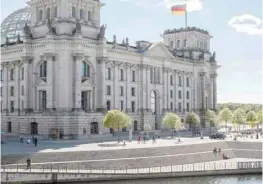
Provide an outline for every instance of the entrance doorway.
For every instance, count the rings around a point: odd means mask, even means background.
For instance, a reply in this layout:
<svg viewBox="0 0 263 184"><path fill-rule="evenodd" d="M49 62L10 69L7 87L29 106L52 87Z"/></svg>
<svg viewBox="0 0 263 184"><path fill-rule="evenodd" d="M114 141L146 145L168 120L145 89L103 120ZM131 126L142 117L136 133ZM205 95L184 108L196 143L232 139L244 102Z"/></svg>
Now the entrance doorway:
<svg viewBox="0 0 263 184"><path fill-rule="evenodd" d="M37 135L38 133L38 123L34 122L31 122L31 134L33 135Z"/></svg>
<svg viewBox="0 0 263 184"><path fill-rule="evenodd" d="M90 129L90 133L93 134L98 134L99 132L98 122L92 122L90 126L91 128Z"/></svg>
<svg viewBox="0 0 263 184"><path fill-rule="evenodd" d="M12 122L7 122L7 132L10 133L12 132Z"/></svg>

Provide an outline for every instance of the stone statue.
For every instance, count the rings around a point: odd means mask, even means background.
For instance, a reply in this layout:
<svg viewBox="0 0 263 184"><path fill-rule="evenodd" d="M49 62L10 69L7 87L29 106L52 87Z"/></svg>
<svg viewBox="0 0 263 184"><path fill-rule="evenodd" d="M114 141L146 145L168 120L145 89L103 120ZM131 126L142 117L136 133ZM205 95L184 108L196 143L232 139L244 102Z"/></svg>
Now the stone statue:
<svg viewBox="0 0 263 184"><path fill-rule="evenodd" d="M29 38L33 39L33 36L30 28L27 23L26 23L23 29L24 35L27 37L25 38Z"/></svg>
<svg viewBox="0 0 263 184"><path fill-rule="evenodd" d="M9 39L10 38L6 37L5 45L7 46L11 43L9 43Z"/></svg>
<svg viewBox="0 0 263 184"><path fill-rule="evenodd" d="M49 34L53 35L54 33L56 36L56 30L53 26L52 28L52 21L49 19L48 18L47 25L49 32Z"/></svg>
<svg viewBox="0 0 263 184"><path fill-rule="evenodd" d="M126 39L126 46L129 46L129 40L127 36Z"/></svg>
<svg viewBox="0 0 263 184"><path fill-rule="evenodd" d="M21 39L20 34L18 34L17 37L17 42L18 44L22 42Z"/></svg>
<svg viewBox="0 0 263 184"><path fill-rule="evenodd" d="M116 35L113 35L113 43L116 44Z"/></svg>
<svg viewBox="0 0 263 184"><path fill-rule="evenodd" d="M213 52L213 54L210 58L210 62L215 62L216 60L216 52Z"/></svg>
<svg viewBox="0 0 263 184"><path fill-rule="evenodd" d="M100 33L99 31L98 39L103 39L105 37L105 33L107 26L108 25L102 25L100 28Z"/></svg>
<svg viewBox="0 0 263 184"><path fill-rule="evenodd" d="M199 60L205 59L204 58L204 52L200 52L202 53L198 56Z"/></svg>
<svg viewBox="0 0 263 184"><path fill-rule="evenodd" d="M124 46L125 44L125 42L123 38L122 43Z"/></svg>
<svg viewBox="0 0 263 184"><path fill-rule="evenodd" d="M77 21L76 24L76 33L81 33L81 25L79 21Z"/></svg>

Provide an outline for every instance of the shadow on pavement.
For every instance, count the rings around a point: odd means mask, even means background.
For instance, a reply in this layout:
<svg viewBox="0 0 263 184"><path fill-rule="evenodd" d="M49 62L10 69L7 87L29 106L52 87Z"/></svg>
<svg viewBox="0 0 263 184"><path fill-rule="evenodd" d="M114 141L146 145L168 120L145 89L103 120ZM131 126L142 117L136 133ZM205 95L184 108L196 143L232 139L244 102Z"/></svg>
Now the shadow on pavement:
<svg viewBox="0 0 263 184"><path fill-rule="evenodd" d="M124 145L120 143L108 143L110 144L105 143L103 144L98 144L98 146L105 147L120 147Z"/></svg>

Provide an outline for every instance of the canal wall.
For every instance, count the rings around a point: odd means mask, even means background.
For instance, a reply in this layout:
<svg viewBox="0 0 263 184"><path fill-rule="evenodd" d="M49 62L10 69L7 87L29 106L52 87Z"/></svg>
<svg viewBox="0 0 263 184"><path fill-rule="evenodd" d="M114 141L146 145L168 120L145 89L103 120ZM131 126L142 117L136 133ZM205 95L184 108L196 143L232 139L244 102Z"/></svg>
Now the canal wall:
<svg viewBox="0 0 263 184"><path fill-rule="evenodd" d="M155 173L141 174L81 174L59 173L33 173L35 172L27 173L2 173L1 178L1 183L16 184L21 182L26 183L38 184L65 183L83 182L98 181L106 181L129 180L153 179L166 178L186 177L205 176L209 176L228 175L251 174L262 174L262 168L250 168L248 169L226 170L220 170L200 171L178 172Z"/></svg>

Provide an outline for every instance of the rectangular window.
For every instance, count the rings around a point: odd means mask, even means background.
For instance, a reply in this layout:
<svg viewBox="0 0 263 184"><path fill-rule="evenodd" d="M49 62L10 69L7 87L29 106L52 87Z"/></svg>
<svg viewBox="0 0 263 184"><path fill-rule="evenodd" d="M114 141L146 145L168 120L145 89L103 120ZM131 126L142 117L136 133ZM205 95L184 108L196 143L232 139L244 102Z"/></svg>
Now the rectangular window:
<svg viewBox="0 0 263 184"><path fill-rule="evenodd" d="M82 63L82 76L83 78L90 77L90 68L88 64L88 62L87 64L84 60Z"/></svg>
<svg viewBox="0 0 263 184"><path fill-rule="evenodd" d="M111 68L107 68L107 79L110 80L111 78Z"/></svg>
<svg viewBox="0 0 263 184"><path fill-rule="evenodd" d="M0 88L1 89L1 93L0 91L1 94L1 98L3 95L3 87Z"/></svg>
<svg viewBox="0 0 263 184"><path fill-rule="evenodd" d="M187 99L189 99L190 95L189 91L187 91Z"/></svg>
<svg viewBox="0 0 263 184"><path fill-rule="evenodd" d="M123 91L123 86L120 86L120 96L123 96L124 92Z"/></svg>
<svg viewBox="0 0 263 184"><path fill-rule="evenodd" d="M40 90L39 93L39 109L42 110L46 110L46 102L47 98L46 91L42 90Z"/></svg>
<svg viewBox="0 0 263 184"><path fill-rule="evenodd" d="M107 86L106 93L107 95L111 95L111 86Z"/></svg>
<svg viewBox="0 0 263 184"><path fill-rule="evenodd" d="M180 47L180 40L177 40L177 47Z"/></svg>
<svg viewBox="0 0 263 184"><path fill-rule="evenodd" d="M14 101L10 101L10 112L14 112Z"/></svg>
<svg viewBox="0 0 263 184"><path fill-rule="evenodd" d="M173 103L171 101L170 106L170 110L173 111Z"/></svg>
<svg viewBox="0 0 263 184"><path fill-rule="evenodd" d="M133 86L131 89L131 96L135 96L135 88Z"/></svg>
<svg viewBox="0 0 263 184"><path fill-rule="evenodd" d="M187 112L191 111L190 110L190 107L188 102L186 105L187 105Z"/></svg>
<svg viewBox="0 0 263 184"><path fill-rule="evenodd" d="M180 104L179 102L178 106L179 112L182 112L181 102Z"/></svg>
<svg viewBox="0 0 263 184"><path fill-rule="evenodd" d="M186 84L188 88L190 85L189 77L186 78L186 83L188 84Z"/></svg>
<svg viewBox="0 0 263 184"><path fill-rule="evenodd" d="M178 98L181 99L182 97L181 91L178 91Z"/></svg>
<svg viewBox="0 0 263 184"><path fill-rule="evenodd" d="M21 68L21 80L24 80L24 68Z"/></svg>
<svg viewBox="0 0 263 184"><path fill-rule="evenodd" d="M170 90L170 98L173 98L173 90Z"/></svg>
<svg viewBox="0 0 263 184"><path fill-rule="evenodd" d="M131 108L132 112L135 112L135 101L132 101L131 104Z"/></svg>
<svg viewBox="0 0 263 184"><path fill-rule="evenodd" d="M170 41L170 46L172 49L173 45L173 41Z"/></svg>
<svg viewBox="0 0 263 184"><path fill-rule="evenodd" d="M173 77L174 76L170 75L170 85L173 85Z"/></svg>
<svg viewBox="0 0 263 184"><path fill-rule="evenodd" d="M0 80L3 81L3 70L0 70Z"/></svg>
<svg viewBox="0 0 263 184"><path fill-rule="evenodd" d="M1 112L3 112L3 101L1 101Z"/></svg>
<svg viewBox="0 0 263 184"><path fill-rule="evenodd" d="M21 101L21 109L23 112L24 108L24 101Z"/></svg>
<svg viewBox="0 0 263 184"><path fill-rule="evenodd" d="M106 104L107 111L108 110L112 109L111 108L111 101L107 101Z"/></svg>
<svg viewBox="0 0 263 184"><path fill-rule="evenodd" d="M187 41L188 40L184 39L184 47L188 46L187 45Z"/></svg>
<svg viewBox="0 0 263 184"><path fill-rule="evenodd" d="M120 110L123 111L123 101L120 101Z"/></svg>
<svg viewBox="0 0 263 184"><path fill-rule="evenodd" d="M21 95L24 96L24 86L21 86Z"/></svg>
<svg viewBox="0 0 263 184"><path fill-rule="evenodd" d="M183 77L179 76L178 77L179 86L182 86L182 78Z"/></svg>
<svg viewBox="0 0 263 184"><path fill-rule="evenodd" d="M14 80L14 69L10 69L10 80Z"/></svg>
<svg viewBox="0 0 263 184"><path fill-rule="evenodd" d="M120 80L123 81L124 79L124 73L123 69L120 69Z"/></svg>
<svg viewBox="0 0 263 184"><path fill-rule="evenodd" d="M86 111L87 109L88 104L87 103L88 95L87 91L82 91L81 94L81 106L82 110Z"/></svg>
<svg viewBox="0 0 263 184"><path fill-rule="evenodd" d="M10 89L10 96L14 96L14 86L11 86Z"/></svg>
<svg viewBox="0 0 263 184"><path fill-rule="evenodd" d="M136 76L136 75L135 71L132 71L132 82L135 82Z"/></svg>

